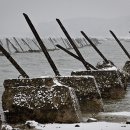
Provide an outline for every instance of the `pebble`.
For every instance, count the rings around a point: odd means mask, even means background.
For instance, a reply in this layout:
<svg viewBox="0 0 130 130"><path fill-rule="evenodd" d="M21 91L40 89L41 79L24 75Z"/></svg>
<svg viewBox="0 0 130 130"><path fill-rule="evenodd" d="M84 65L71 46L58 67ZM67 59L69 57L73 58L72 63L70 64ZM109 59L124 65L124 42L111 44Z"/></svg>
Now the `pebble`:
<svg viewBox="0 0 130 130"><path fill-rule="evenodd" d="M130 120L128 120L127 119L126 124L130 124Z"/></svg>
<svg viewBox="0 0 130 130"><path fill-rule="evenodd" d="M76 127L81 127L78 125L78 124L74 126Z"/></svg>

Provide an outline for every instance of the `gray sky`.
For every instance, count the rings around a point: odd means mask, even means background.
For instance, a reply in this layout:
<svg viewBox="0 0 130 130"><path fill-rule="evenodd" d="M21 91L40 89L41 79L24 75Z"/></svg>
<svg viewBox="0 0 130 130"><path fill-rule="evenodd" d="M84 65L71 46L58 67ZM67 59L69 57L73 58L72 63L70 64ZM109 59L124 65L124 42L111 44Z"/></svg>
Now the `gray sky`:
<svg viewBox="0 0 130 130"><path fill-rule="evenodd" d="M37 25L42 22L55 21L55 18L66 19L82 17L93 17L110 18L121 17L125 16L126 17L130 17L130 0L0 0L0 39L1 37L5 37L20 36L18 37L24 36L25 32L29 30L28 26L22 14L23 12L28 14L31 19L35 25Z"/></svg>

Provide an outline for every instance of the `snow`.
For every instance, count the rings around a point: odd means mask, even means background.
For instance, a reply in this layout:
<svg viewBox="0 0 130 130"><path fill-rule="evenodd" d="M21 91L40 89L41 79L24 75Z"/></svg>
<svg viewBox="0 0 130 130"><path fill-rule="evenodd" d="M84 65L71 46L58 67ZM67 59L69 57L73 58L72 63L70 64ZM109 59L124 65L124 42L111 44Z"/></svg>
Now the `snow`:
<svg viewBox="0 0 130 130"><path fill-rule="evenodd" d="M32 121L26 121L26 123L24 124L31 126L29 127L34 127L38 126L38 122Z"/></svg>
<svg viewBox="0 0 130 130"><path fill-rule="evenodd" d="M92 122L97 122L97 119L93 118L89 118L88 120L90 120Z"/></svg>
<svg viewBox="0 0 130 130"><path fill-rule="evenodd" d="M80 77L78 78L82 77L89 78L94 78L94 76L90 75L69 75L67 76L57 76L60 77L64 77L62 78L67 77ZM77 71L72 71L75 72L79 72Z"/></svg>
<svg viewBox="0 0 130 130"><path fill-rule="evenodd" d="M40 76L40 78L51 78L53 77L47 76Z"/></svg>
<svg viewBox="0 0 130 130"><path fill-rule="evenodd" d="M130 117L130 112L124 112L126 111L122 112L111 112L103 113L103 115L108 115L121 116L125 116Z"/></svg>
<svg viewBox="0 0 130 130"><path fill-rule="evenodd" d="M87 130L85 129L90 130L130 130L130 124L126 124L126 122L115 123L113 122L104 122L106 121L100 122L102 121L96 122L90 122L92 123L84 122L80 123L68 124L63 124L59 123L61 124L56 123L50 124L41 124L37 122L33 121L28 121L24 124L28 124L30 127L31 128L38 130L65 130L69 129L74 130ZM129 116L130 118L130 112L125 112L125 111L123 112L111 112L101 113L103 114L117 116ZM90 118L93 120L96 120L92 118ZM6 129L9 130L13 130L11 129Z"/></svg>
<svg viewBox="0 0 130 130"><path fill-rule="evenodd" d="M74 130L87 130L85 129L90 130L130 130L130 125L128 124L122 123L118 123L102 122L97 122L87 123L83 123L67 124L55 124L57 123L51 124L40 124L34 121L27 121L26 124L28 123L32 125L31 126L37 130L68 130L66 129L71 130L69 129ZM10 128L9 130L11 130Z"/></svg>
<svg viewBox="0 0 130 130"><path fill-rule="evenodd" d="M117 71L118 70L117 67L113 66L111 67L103 68L103 70L116 70Z"/></svg>
<svg viewBox="0 0 130 130"><path fill-rule="evenodd" d="M13 130L13 128L9 125L2 125L2 130Z"/></svg>
<svg viewBox="0 0 130 130"><path fill-rule="evenodd" d="M60 83L59 82L56 78L55 79L54 77L53 82L58 86L64 86Z"/></svg>
<svg viewBox="0 0 130 130"><path fill-rule="evenodd" d="M129 130L130 128L130 126L126 125L119 124L115 123L99 122L95 123L79 123L79 125L78 123L79 127L76 127L74 126L78 124L61 124L62 125L58 124L54 124L46 125L44 128L44 130L58 130L56 129L64 130L68 129L75 130L73 129L80 130L86 130L84 129L93 130ZM127 126L125 127L120 127L122 126Z"/></svg>

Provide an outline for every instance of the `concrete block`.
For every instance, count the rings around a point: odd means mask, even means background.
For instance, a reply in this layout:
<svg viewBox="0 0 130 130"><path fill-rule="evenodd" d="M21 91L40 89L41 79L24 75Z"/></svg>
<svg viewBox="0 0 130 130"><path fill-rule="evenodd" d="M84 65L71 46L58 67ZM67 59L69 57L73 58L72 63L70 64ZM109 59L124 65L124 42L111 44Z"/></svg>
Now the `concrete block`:
<svg viewBox="0 0 130 130"><path fill-rule="evenodd" d="M73 123L80 122L81 120L81 115L80 108L74 89L65 85L58 85L53 82L53 78L37 78L33 79L17 79L5 80L4 83L5 90L2 97L2 105L4 112L6 120L9 123L17 123L24 122L28 120L34 120L41 123L50 123L54 122L67 123Z"/></svg>
<svg viewBox="0 0 130 130"><path fill-rule="evenodd" d="M119 75L121 75L119 71L117 70L92 70L90 71L76 71L71 73L72 76L77 75L82 75L80 76L86 75L90 75L94 76L101 92L101 94L102 98L109 99L115 99L120 98L124 95L126 87L123 83L122 81L122 77Z"/></svg>

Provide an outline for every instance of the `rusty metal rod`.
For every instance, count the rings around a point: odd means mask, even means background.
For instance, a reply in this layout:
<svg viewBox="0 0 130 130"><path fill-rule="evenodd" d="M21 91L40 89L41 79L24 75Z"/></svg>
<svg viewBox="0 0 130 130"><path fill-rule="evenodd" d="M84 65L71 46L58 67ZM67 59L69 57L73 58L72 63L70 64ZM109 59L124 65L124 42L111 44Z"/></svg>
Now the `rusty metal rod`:
<svg viewBox="0 0 130 130"><path fill-rule="evenodd" d="M88 64L86 64L85 60L80 52L76 46L74 42L70 36L65 28L59 19L56 19L56 20L64 33L72 46L80 59L80 60L83 64L84 66L87 70L91 70Z"/></svg>
<svg viewBox="0 0 130 130"><path fill-rule="evenodd" d="M57 68L49 54L46 47L43 43L43 42L40 37L35 28L28 16L27 14L23 13L24 16L30 28L38 42L40 46L48 61L54 72L56 76L60 76L60 74Z"/></svg>
<svg viewBox="0 0 130 130"><path fill-rule="evenodd" d="M81 60L78 56L71 52L66 49L58 44L56 46L62 50L76 59L80 61L81 61ZM98 69L89 63L85 61L87 65L88 63L89 67L90 67L95 70L99 70Z"/></svg>
<svg viewBox="0 0 130 130"><path fill-rule="evenodd" d="M6 41L8 45L8 49L9 47L9 42L15 50L16 52L20 52L18 50L7 37L6 40ZM10 50L9 48L10 52L12 51Z"/></svg>
<svg viewBox="0 0 130 130"><path fill-rule="evenodd" d="M14 36L13 38L14 40L18 45L22 51L23 53L24 51L22 47L21 47L18 41Z"/></svg>
<svg viewBox="0 0 130 130"><path fill-rule="evenodd" d="M11 56L2 46L3 45L0 45L0 49L1 51L6 57L13 65L19 72L24 78L29 78L29 77L25 72L18 64Z"/></svg>
<svg viewBox="0 0 130 130"><path fill-rule="evenodd" d="M106 63L110 63L109 62L107 59L100 51L95 45L88 37L82 30L81 33L85 38L92 46L102 58Z"/></svg>
<svg viewBox="0 0 130 130"><path fill-rule="evenodd" d="M117 42L122 49L125 53L130 60L130 55L122 44L113 32L110 30L110 32Z"/></svg>

